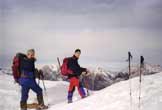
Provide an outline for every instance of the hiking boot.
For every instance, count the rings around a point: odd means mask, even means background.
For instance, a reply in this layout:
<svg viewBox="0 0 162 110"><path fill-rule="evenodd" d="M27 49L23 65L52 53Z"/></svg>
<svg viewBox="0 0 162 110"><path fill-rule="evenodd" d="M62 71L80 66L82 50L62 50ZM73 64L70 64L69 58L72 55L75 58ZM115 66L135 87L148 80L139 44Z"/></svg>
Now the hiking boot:
<svg viewBox="0 0 162 110"><path fill-rule="evenodd" d="M43 104L44 105L38 105L38 109L42 110L47 109L48 109L48 106L47 106Z"/></svg>
<svg viewBox="0 0 162 110"><path fill-rule="evenodd" d="M83 99L87 97L88 96L82 96L81 98Z"/></svg>
<svg viewBox="0 0 162 110"><path fill-rule="evenodd" d="M72 100L68 100L68 103L72 103Z"/></svg>
<svg viewBox="0 0 162 110"><path fill-rule="evenodd" d="M21 100L20 105L21 110L27 110L27 103L22 101Z"/></svg>
<svg viewBox="0 0 162 110"><path fill-rule="evenodd" d="M40 105L44 105L44 102L43 95L38 95L37 98L39 106Z"/></svg>

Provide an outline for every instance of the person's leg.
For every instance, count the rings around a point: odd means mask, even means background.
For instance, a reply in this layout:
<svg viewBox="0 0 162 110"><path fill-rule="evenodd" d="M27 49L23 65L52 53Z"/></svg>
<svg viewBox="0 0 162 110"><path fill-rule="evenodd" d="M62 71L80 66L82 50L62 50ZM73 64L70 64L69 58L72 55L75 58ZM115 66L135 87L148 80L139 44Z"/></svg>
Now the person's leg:
<svg viewBox="0 0 162 110"><path fill-rule="evenodd" d="M39 106L38 108L42 109L46 109L49 107L45 105L44 102L43 96L43 92L40 86L34 81L31 87L32 90L37 94L37 98Z"/></svg>
<svg viewBox="0 0 162 110"><path fill-rule="evenodd" d="M68 91L68 103L72 103L73 94L75 90L75 86L74 85L71 91Z"/></svg>
<svg viewBox="0 0 162 110"><path fill-rule="evenodd" d="M20 106L21 110L27 110L27 103L28 95L30 88L24 85L20 86L22 87L21 90L21 99Z"/></svg>
<svg viewBox="0 0 162 110"><path fill-rule="evenodd" d="M70 82L68 93L68 98L67 96L68 100L68 103L72 103L73 94L75 90L76 82L76 78L72 78L71 77Z"/></svg>
<svg viewBox="0 0 162 110"><path fill-rule="evenodd" d="M33 90L31 91L34 91L37 95L38 104L40 105L44 105L43 94L42 90L39 85L35 82L34 81L30 88Z"/></svg>
<svg viewBox="0 0 162 110"><path fill-rule="evenodd" d="M79 85L76 87L78 87L78 91L81 97L81 98L85 98L86 96L86 95L82 82L79 82Z"/></svg>

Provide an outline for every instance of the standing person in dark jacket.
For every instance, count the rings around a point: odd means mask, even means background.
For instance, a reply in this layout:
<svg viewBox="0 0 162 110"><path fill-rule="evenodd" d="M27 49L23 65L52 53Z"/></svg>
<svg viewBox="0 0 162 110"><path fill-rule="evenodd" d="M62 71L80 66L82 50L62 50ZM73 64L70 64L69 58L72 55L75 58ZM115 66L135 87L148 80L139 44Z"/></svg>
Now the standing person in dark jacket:
<svg viewBox="0 0 162 110"><path fill-rule="evenodd" d="M68 77L68 78L70 82L68 94L68 103L72 103L72 99L74 91L75 91L75 87L77 87L79 93L81 97L81 98L85 98L86 96L86 94L81 81L80 82L79 78L81 74L85 74L87 73L87 69L85 68L80 67L79 63L78 65L78 60L81 54L81 50L80 49L76 49L74 54L73 56L69 58L68 63L68 68L73 71L73 74L69 74Z"/></svg>
<svg viewBox="0 0 162 110"><path fill-rule="evenodd" d="M20 59L20 71L21 75L19 79L18 78L18 82L21 86L21 99L20 106L21 110L27 110L27 104L28 94L30 89L34 91L37 95L37 98L39 106L40 109L44 109L48 108L48 107L44 105L43 95L42 90L38 84L37 85L35 78L36 78L35 69L36 71L35 66L35 53L34 49L31 49L27 51L27 55L22 54L18 54L21 56Z"/></svg>

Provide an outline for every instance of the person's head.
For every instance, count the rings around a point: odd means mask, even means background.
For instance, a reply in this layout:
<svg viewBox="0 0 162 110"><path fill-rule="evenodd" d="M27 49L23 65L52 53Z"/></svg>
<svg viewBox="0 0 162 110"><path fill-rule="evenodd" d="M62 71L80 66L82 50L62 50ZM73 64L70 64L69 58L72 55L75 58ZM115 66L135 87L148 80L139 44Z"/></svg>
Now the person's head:
<svg viewBox="0 0 162 110"><path fill-rule="evenodd" d="M27 58L30 59L35 58L35 50L33 49L29 49L27 52Z"/></svg>
<svg viewBox="0 0 162 110"><path fill-rule="evenodd" d="M76 49L74 54L77 59L78 57L78 60L81 54L81 50L80 49Z"/></svg>

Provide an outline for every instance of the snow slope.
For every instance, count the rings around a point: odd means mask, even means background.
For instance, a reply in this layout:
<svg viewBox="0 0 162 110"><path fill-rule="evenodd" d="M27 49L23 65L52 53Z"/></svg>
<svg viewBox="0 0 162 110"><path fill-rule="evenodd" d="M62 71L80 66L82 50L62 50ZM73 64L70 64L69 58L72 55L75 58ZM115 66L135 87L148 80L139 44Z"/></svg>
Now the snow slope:
<svg viewBox="0 0 162 110"><path fill-rule="evenodd" d="M50 110L129 110L130 108L129 86L129 81L122 81L95 93L95 94L87 98L71 104L64 104L64 103L53 106ZM157 74L146 76L145 75L142 79L142 105L141 110L161 110L162 106L162 72ZM133 98L132 110L138 110L138 104L139 84L139 78L135 78L131 80L132 84Z"/></svg>
<svg viewBox="0 0 162 110"><path fill-rule="evenodd" d="M45 82L47 87L48 93L48 100L52 106L48 109L51 110L129 110L130 108L129 86L129 80L125 81L122 81L118 83L112 85L102 90L95 92L90 96L82 100L79 99L77 94L76 93L77 97L74 97L75 101L71 104L67 104L66 101L66 95L67 91L68 83L60 81L50 82L52 81L47 81ZM143 75L142 82L142 105L141 110L161 110L162 106L162 72L160 73L152 75L144 76ZM19 89L17 85L14 85L12 79L11 81L12 76L4 75L0 74L0 106L1 110L18 110L19 98ZM138 110L138 104L139 84L139 78L137 77L132 79L131 78L133 99L132 110ZM31 91L31 95L29 101L31 102L34 100L35 96Z"/></svg>
<svg viewBox="0 0 162 110"><path fill-rule="evenodd" d="M0 109L3 110L19 110L20 94L21 89L19 85L14 83L12 76L4 74L1 71L0 74ZM55 104L65 101L66 101L67 91L68 87L68 83L67 82L57 81L58 82L50 81L45 81L45 84L48 91L47 92L49 96L48 96L49 98L48 99L46 95L45 98L45 102L46 104L48 100L52 105ZM30 93L28 103L36 102L36 96L31 90ZM43 88L42 82L40 82L41 87Z"/></svg>

